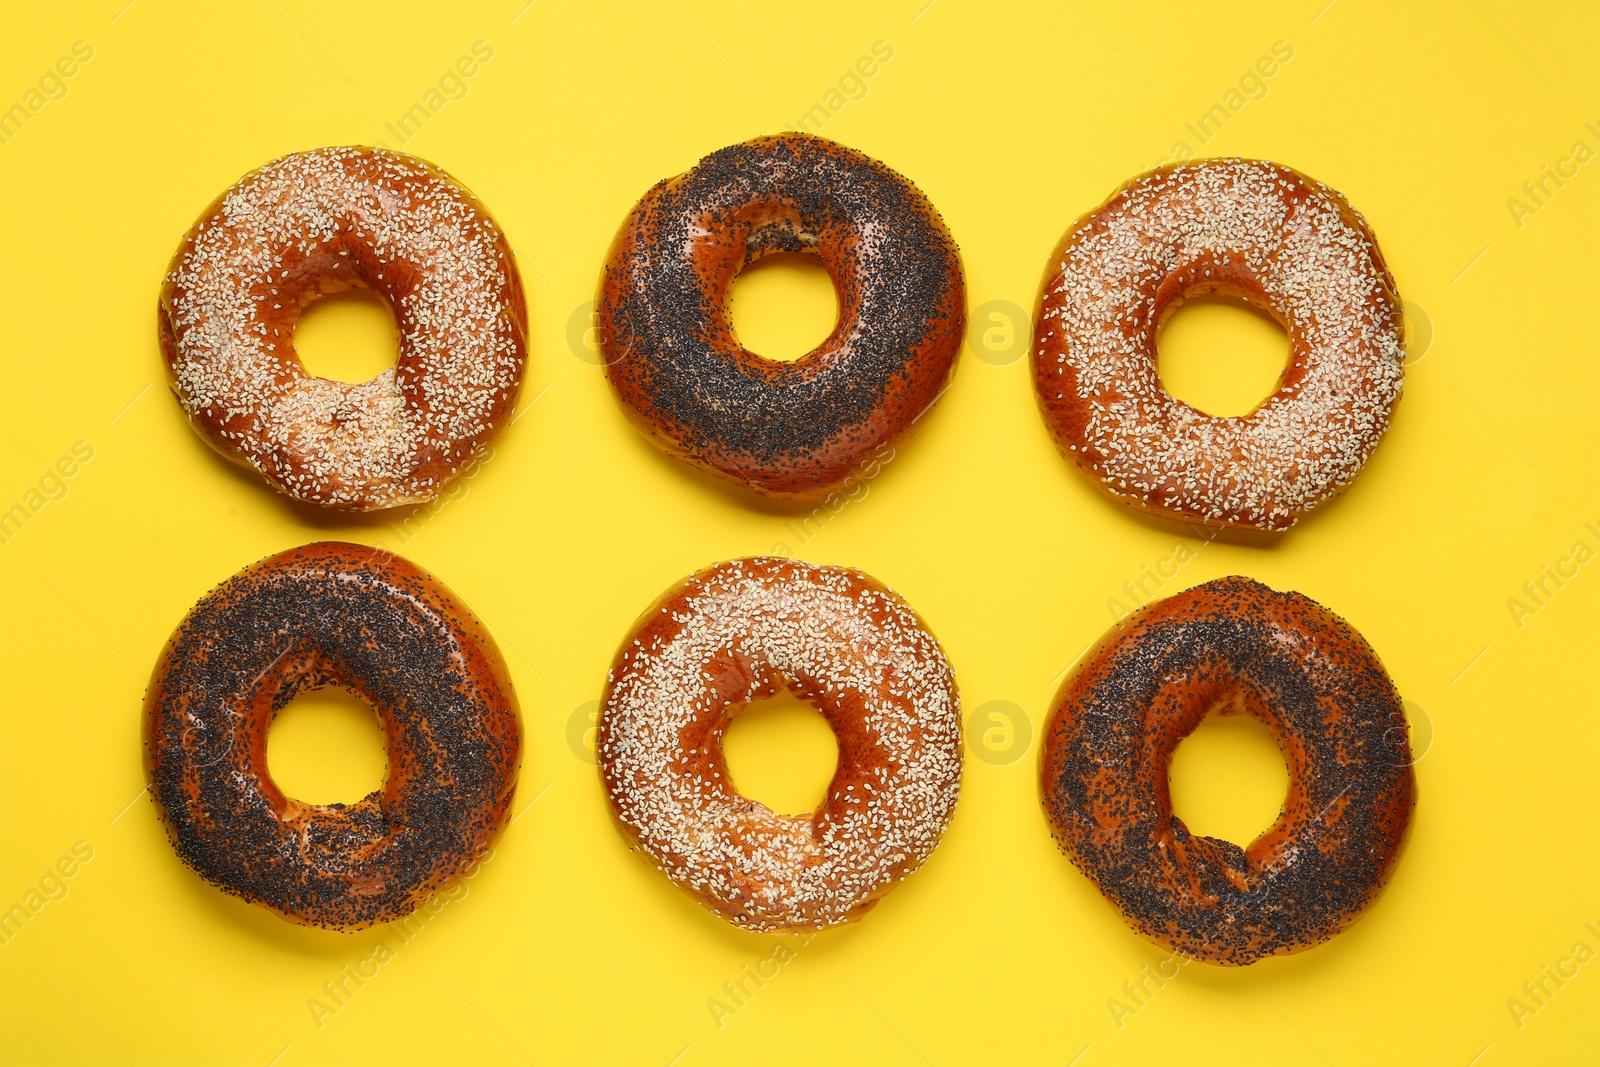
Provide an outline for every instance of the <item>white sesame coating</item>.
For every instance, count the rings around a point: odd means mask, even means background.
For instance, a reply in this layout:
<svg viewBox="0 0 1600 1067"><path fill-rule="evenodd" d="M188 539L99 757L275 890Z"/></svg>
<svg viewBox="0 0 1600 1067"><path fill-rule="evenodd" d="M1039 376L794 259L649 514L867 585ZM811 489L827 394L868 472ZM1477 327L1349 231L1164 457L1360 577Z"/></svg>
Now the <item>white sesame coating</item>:
<svg viewBox="0 0 1600 1067"><path fill-rule="evenodd" d="M902 598L860 571L757 556L718 564L691 576L643 615L618 652L602 706L598 751L609 802L625 837L677 885L737 926L766 931L820 929L856 920L930 855L947 827L958 797L962 770L960 706L954 678L940 645ZM723 756L722 741L728 722L747 705L786 688L820 708L839 738L840 764L822 806L810 815L783 815L737 793Z"/></svg>
<svg viewBox="0 0 1600 1067"><path fill-rule="evenodd" d="M161 293L161 334L172 388L195 429L221 454L257 471L294 498L344 509L365 511L424 501L486 447L513 407L525 365L526 325L522 289L508 243L475 196L433 165L405 154L369 148L326 148L286 155L247 175L223 194L190 229L172 262ZM360 285L374 289L394 311L400 335L397 365L360 384L309 376L293 348L293 330L303 307L319 295Z"/></svg>
<svg viewBox="0 0 1600 1067"><path fill-rule="evenodd" d="M1339 193L1287 167L1253 160L1214 159L1165 166L1139 176L1070 228L1050 262L1036 325L1032 367L1038 399L1058 448L1110 495L1151 514L1212 525L1281 530L1353 481L1386 429L1403 384L1400 299L1367 224ZM1241 296L1271 312L1288 330L1292 355L1275 392L1247 416L1214 418L1172 397L1159 382L1155 344L1161 324L1185 297L1210 292Z"/></svg>

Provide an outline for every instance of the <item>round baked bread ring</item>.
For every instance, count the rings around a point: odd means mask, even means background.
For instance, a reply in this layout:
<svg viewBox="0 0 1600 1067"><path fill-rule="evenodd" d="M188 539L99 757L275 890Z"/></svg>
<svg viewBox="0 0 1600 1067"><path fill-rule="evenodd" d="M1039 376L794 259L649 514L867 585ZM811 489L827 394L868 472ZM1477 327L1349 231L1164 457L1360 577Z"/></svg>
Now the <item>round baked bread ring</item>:
<svg viewBox="0 0 1600 1067"><path fill-rule="evenodd" d="M961 726L955 681L940 646L905 600L860 571L760 556L721 563L694 574L647 610L625 640L609 674L596 747L608 800L625 839L696 900L739 927L763 931L815 930L857 920L926 860L940 840L958 799L962 769ZM745 706L786 688L819 708L839 740L839 764L821 808L806 816L780 815L737 792L723 755L722 740L728 724Z"/></svg>
<svg viewBox="0 0 1600 1067"><path fill-rule="evenodd" d="M248 567L202 598L173 634L158 660L144 706L144 755L150 790L178 856L207 881L298 924L352 931L404 916L472 868L506 824L520 763L521 729L515 696L504 662L482 623L436 579L402 558L365 546L324 541L287 551ZM295 695L327 686L343 686L375 708L387 738L388 769L384 785L355 804L310 805L284 795L268 774L265 742L273 718Z"/></svg>
<svg viewBox="0 0 1600 1067"><path fill-rule="evenodd" d="M508 243L477 198L443 171L415 157L375 148L324 148L285 156L243 177L201 215L174 257L161 292L159 330L171 386L196 433L222 455L261 474L280 490L298 499L348 510L367 511L430 500L453 475L482 453L512 412L524 371L526 316L522 286ZM352 384L308 375L295 352L292 335L303 308L318 296L356 286L370 287L393 310L400 335L397 364L364 383Z"/></svg>
<svg viewBox="0 0 1600 1067"><path fill-rule="evenodd" d="M1326 609L1298 593L1277 593L1247 578L1230 576L1150 604L1120 622L1089 652L1061 687L1042 740L1041 789L1045 812L1058 844L1140 934L1178 954L1216 964L1241 965L1314 946L1345 929L1378 897L1397 862L1411 822L1416 790L1406 733L1403 704L1377 657L1357 632ZM1170 760L1179 743L1213 711L1251 713L1271 730L1289 766L1290 789L1279 820L1245 849L1225 840L1192 835L1173 813L1168 780Z"/></svg>
<svg viewBox="0 0 1600 1067"><path fill-rule="evenodd" d="M1282 530L1354 480L1387 428L1402 387L1401 301L1366 221L1337 192L1287 167L1252 160L1216 159L1169 165L1140 175L1070 228L1052 258L1042 290L1032 361L1035 389L1047 426L1060 451L1107 494L1141 512L1214 526ZM1241 297L1271 313L1288 331L1292 354L1274 392L1247 416L1214 418L1170 396L1160 381L1156 361L1158 329L1185 298L1208 292Z"/></svg>
<svg viewBox="0 0 1600 1067"><path fill-rule="evenodd" d="M958 250L934 208L908 180L860 152L812 135L794 133L760 138L713 153L688 172L652 187L630 214L610 251L598 299L598 337L609 380L630 419L664 452L774 498L822 496L857 471L864 459L911 428L949 385L965 330L964 281ZM795 363L765 359L740 345L729 319L732 282L748 264L777 251L818 255L834 281L840 316L829 338Z"/></svg>

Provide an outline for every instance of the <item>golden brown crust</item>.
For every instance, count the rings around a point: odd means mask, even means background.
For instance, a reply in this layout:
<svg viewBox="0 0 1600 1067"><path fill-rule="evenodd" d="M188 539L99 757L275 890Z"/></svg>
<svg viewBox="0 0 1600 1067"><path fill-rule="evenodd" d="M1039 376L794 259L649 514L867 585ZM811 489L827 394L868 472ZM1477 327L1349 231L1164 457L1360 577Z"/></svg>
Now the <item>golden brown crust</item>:
<svg viewBox="0 0 1600 1067"><path fill-rule="evenodd" d="M957 247L934 208L909 181L864 154L819 137L796 133L763 137L713 153L686 174L659 183L642 198L623 225L610 251L598 298L598 334L609 380L630 419L664 452L774 498L822 496L856 470L864 458L909 430L949 385L965 330L964 281ZM817 254L833 279L840 307L839 323L824 342L798 362L767 360L740 345L727 314L732 282L745 266L774 251Z"/></svg>
<svg viewBox="0 0 1600 1067"><path fill-rule="evenodd" d="M1113 628L1071 673L1056 697L1041 749L1041 796L1052 831L1062 849L1142 935L1172 951L1212 963L1243 966L1266 956L1296 952L1331 938L1358 918L1377 897L1395 868L1410 826L1416 787L1400 698L1373 651L1348 624L1301 594L1275 592L1247 578L1230 576L1148 605ZM1213 711L1251 713L1271 730L1288 763L1291 787L1279 820L1245 849L1219 839L1192 835L1172 811L1167 772L1176 746Z"/></svg>
<svg viewBox="0 0 1600 1067"><path fill-rule="evenodd" d="M511 681L495 644L477 618L435 578L400 557L366 546L322 541L287 551L248 567L202 598L173 634L158 661L144 704L144 754L150 790L178 856L208 882L299 924L351 931L402 917L458 878L488 849L507 821L520 762L521 726ZM359 694L376 710L385 731L389 766L383 787L354 804L311 805L283 795L266 770L266 737L274 716L297 694L332 684Z"/></svg>
<svg viewBox="0 0 1600 1067"><path fill-rule="evenodd" d="M700 903L740 927L768 931L814 930L857 920L932 853L948 823L959 793L962 764L959 698L944 652L910 607L882 584L858 571L759 556L722 563L698 572L650 607L627 636L609 675L598 741L601 774L613 814L626 840ZM823 803L814 814L781 815L737 793L722 753L722 736L742 708L786 688L819 708L839 741L839 764Z"/></svg>
<svg viewBox="0 0 1600 1067"><path fill-rule="evenodd" d="M1130 180L1104 204L1075 222L1053 254L1042 286L1033 353L1034 385L1044 420L1060 451L1109 496L1150 515L1213 526L1281 530L1352 482L1387 428L1403 382L1399 296L1367 223L1339 193L1285 166L1252 160L1212 159L1161 167ZM1185 298L1206 292L1242 297L1274 315L1289 333L1292 354L1274 392L1247 416L1211 417L1173 398L1161 384L1155 362L1158 328Z"/></svg>
<svg viewBox="0 0 1600 1067"><path fill-rule="evenodd" d="M437 167L402 153L362 148L325 148L288 155L250 173L219 197L190 229L172 262L161 292L158 328L171 386L196 432L216 450L298 499L347 510L366 511L430 500L455 473L483 451L511 415L526 357L526 311L520 280L507 240L475 196ZM293 348L294 329L303 308L319 295L355 286L371 287L394 312L399 331L398 363L365 383L351 384L310 376Z"/></svg>

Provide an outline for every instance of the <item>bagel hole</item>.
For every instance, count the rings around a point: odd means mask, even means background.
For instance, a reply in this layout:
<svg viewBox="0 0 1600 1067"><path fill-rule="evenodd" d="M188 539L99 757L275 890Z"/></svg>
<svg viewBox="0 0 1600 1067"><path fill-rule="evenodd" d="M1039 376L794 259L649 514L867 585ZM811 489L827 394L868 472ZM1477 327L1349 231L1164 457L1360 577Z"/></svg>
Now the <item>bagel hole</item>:
<svg viewBox="0 0 1600 1067"><path fill-rule="evenodd" d="M267 737L267 769L273 781L285 795L307 804L354 804L383 787L388 765L385 736L374 708L356 693L336 685L301 691L274 718Z"/></svg>
<svg viewBox="0 0 1600 1067"><path fill-rule="evenodd" d="M351 383L362 383L395 366L398 358L399 333L393 312L385 300L375 291L365 286L356 286L317 297L303 309L293 335L293 346L304 369L313 376Z"/></svg>
<svg viewBox="0 0 1600 1067"><path fill-rule="evenodd" d="M817 256L806 253L776 253L765 256L746 267L734 281L730 301L730 320L739 343L752 353L777 362L792 362L803 358L828 338L837 324L839 313L837 294L831 277Z"/></svg>
<svg viewBox="0 0 1600 1067"><path fill-rule="evenodd" d="M1270 312L1242 298L1209 293L1184 300L1160 328L1157 345L1157 369L1162 385L1171 396L1215 418L1249 415L1275 391L1292 355L1286 330Z"/></svg>
<svg viewBox="0 0 1600 1067"><path fill-rule="evenodd" d="M1251 714L1209 714L1178 746L1169 765L1169 787L1173 810L1192 834L1224 839L1245 848L1279 819L1288 796L1289 774L1284 756L1269 728Z"/></svg>
<svg viewBox="0 0 1600 1067"><path fill-rule="evenodd" d="M784 815L808 815L822 805L839 762L838 742L829 724L817 708L786 690L768 699L753 702L733 717L724 734L723 751L733 787L742 795Z"/></svg>

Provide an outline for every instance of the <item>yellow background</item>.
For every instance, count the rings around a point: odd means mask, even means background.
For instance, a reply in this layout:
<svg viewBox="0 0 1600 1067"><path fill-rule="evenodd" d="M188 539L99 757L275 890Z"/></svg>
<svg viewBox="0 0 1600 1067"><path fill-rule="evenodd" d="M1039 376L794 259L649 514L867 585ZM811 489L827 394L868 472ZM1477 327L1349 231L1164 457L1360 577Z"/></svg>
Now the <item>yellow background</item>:
<svg viewBox="0 0 1600 1067"><path fill-rule="evenodd" d="M598 1063L1029 1062L1543 1063L1594 1059L1600 962L1590 962L1519 1026L1506 1002L1583 942L1600 951L1596 696L1600 566L1590 562L1519 626L1506 602L1583 541L1600 550L1593 348L1600 161L1517 220L1507 202L1581 140L1600 150L1593 5L1315 0L1279 5L999 5L961 0L732 6L661 0L604 9L562 0L396 6L249 0L236 5L106 0L12 11L0 41L0 107L21 100L80 39L94 54L0 151L0 299L6 308L0 426L0 509L20 502L79 440L94 453L0 550L0 639L7 675L0 745L0 908L21 902L80 840L94 854L0 951L0 1061L22 1063ZM954 826L929 864L856 927L817 936L719 1027L707 1002L772 954L777 939L738 932L699 908L619 844L594 770L567 743L573 714L598 696L610 655L639 610L693 568L782 543L813 561L858 565L902 591L945 643L969 708L1010 700L1039 727L1060 673L1112 621L1107 602L1186 539L1196 553L1165 591L1236 572L1312 595L1365 633L1429 733L1412 842L1386 895L1356 927L1319 949L1236 972L1192 964L1119 1021L1109 1002L1165 955L1133 934L1053 846L1037 805L1033 751L1006 765L971 758ZM1402 292L1433 326L1387 437L1354 488L1283 538L1199 540L1110 504L1054 454L1034 407L1026 364L964 353L953 387L870 490L799 543L785 526L801 514L724 488L657 454L623 419L589 353L568 343L614 231L642 191L715 149L799 121L878 40L894 55L821 130L912 177L961 243L971 302L1032 306L1048 253L1070 221L1185 139L1193 149L1282 160L1345 192L1375 229ZM156 653L196 598L253 559L319 537L388 544L443 578L495 628L519 690L527 737L516 821L476 878L321 1026L308 1003L389 935L300 929L207 887L177 861L141 788L138 710ZM494 56L403 147L442 165L481 196L515 242L528 291L532 351L519 421L442 509L362 521L293 504L205 449L162 384L155 328L158 283L181 234L210 200L246 171L293 149L378 141L479 40ZM1223 824L1272 778L1249 731L1211 732L1178 809ZM357 714L295 712L274 752L309 790L371 762L371 732ZM784 268L763 276L764 305L746 325L767 338L816 327L814 280ZM1186 130L1280 40L1294 54L1205 146ZM1257 343L1261 325L1224 307L1180 316L1188 348ZM314 316L320 352L390 343L358 304ZM1218 375L1188 361L1191 394Z"/></svg>

